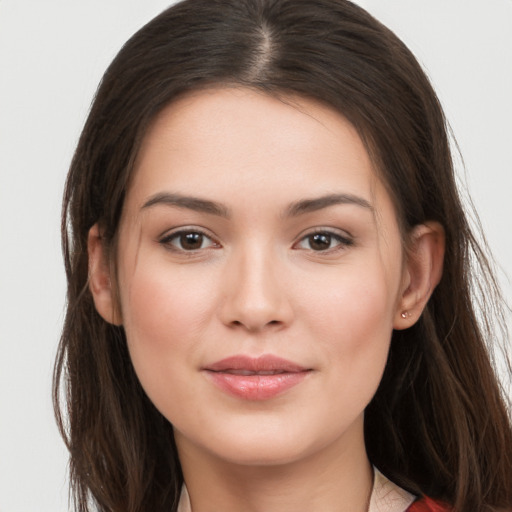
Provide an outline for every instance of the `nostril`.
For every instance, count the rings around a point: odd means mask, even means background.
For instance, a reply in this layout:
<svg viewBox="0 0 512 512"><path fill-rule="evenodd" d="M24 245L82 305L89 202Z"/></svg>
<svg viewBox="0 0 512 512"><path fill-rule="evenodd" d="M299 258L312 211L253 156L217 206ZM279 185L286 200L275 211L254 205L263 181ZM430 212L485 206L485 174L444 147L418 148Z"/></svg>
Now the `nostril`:
<svg viewBox="0 0 512 512"><path fill-rule="evenodd" d="M243 321L235 320L234 320L230 323L231 327L242 327L246 328L250 330L258 330L261 328L263 328L271 326L278 326L282 324L282 322L278 320L274 320L267 322L263 325L261 327L253 326L249 324L246 325Z"/></svg>

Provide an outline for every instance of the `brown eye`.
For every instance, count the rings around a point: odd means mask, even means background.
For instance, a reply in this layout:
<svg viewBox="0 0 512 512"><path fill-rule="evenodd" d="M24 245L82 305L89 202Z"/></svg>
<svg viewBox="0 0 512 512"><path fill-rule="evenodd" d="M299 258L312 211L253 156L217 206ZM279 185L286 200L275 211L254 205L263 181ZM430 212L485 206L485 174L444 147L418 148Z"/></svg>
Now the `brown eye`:
<svg viewBox="0 0 512 512"><path fill-rule="evenodd" d="M318 252L323 252L336 249L341 249L353 245L353 240L336 232L320 231L307 235L301 239L296 247L302 249Z"/></svg>
<svg viewBox="0 0 512 512"><path fill-rule="evenodd" d="M179 235L179 244L183 250L196 250L202 248L203 240L204 236L200 233L187 233Z"/></svg>
<svg viewBox="0 0 512 512"><path fill-rule="evenodd" d="M199 250L214 246L215 244L210 238L201 232L197 231L179 231L171 234L162 239L160 243L174 250L187 252Z"/></svg>
<svg viewBox="0 0 512 512"><path fill-rule="evenodd" d="M309 246L312 250L319 251L326 250L331 247L332 237L328 234L321 233L308 236L308 240Z"/></svg>

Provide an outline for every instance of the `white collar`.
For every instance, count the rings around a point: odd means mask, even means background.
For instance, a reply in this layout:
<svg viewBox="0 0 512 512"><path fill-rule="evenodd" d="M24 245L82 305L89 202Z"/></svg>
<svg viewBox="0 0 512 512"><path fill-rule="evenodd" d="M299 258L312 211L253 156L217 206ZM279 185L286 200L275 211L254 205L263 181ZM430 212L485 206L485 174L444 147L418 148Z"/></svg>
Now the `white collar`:
<svg viewBox="0 0 512 512"><path fill-rule="evenodd" d="M374 482L368 512L405 512L415 499L413 495L398 486L387 478L374 467Z"/></svg>
<svg viewBox="0 0 512 512"><path fill-rule="evenodd" d="M388 479L374 467L374 479L372 492L368 512L405 512L414 500L414 496L403 489L399 487ZM189 496L185 485L183 485L181 493L180 500L177 512L192 512Z"/></svg>

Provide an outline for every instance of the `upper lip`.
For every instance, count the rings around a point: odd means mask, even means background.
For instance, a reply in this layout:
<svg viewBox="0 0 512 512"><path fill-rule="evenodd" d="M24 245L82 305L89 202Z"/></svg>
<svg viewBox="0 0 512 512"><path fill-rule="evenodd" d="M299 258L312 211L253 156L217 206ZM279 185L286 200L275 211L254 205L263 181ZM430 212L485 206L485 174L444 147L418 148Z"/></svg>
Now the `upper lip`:
<svg viewBox="0 0 512 512"><path fill-rule="evenodd" d="M253 357L245 355L236 355L228 357L208 365L202 369L215 372L223 372L236 371L237 373L246 372L249 374L266 372L270 374L275 373L296 373L310 370L310 368L304 367L291 361L269 354L257 357Z"/></svg>

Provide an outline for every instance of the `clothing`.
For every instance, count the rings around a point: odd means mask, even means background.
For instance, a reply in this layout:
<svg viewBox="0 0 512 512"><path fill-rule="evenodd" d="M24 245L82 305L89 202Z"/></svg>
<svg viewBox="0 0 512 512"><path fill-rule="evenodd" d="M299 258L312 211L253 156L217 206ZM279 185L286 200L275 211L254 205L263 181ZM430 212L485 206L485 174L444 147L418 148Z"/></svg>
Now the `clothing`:
<svg viewBox="0 0 512 512"><path fill-rule="evenodd" d="M374 482L368 512L449 512L450 509L426 497L417 500L415 496L396 485L374 468ZM178 508L178 512L192 512L190 501L186 486L183 486Z"/></svg>
<svg viewBox="0 0 512 512"><path fill-rule="evenodd" d="M412 509L408 508L415 501L416 497L398 486L387 478L374 467L374 477L373 488L370 500L370 504L368 512L408 512Z"/></svg>
<svg viewBox="0 0 512 512"><path fill-rule="evenodd" d="M413 503L406 512L450 512L451 508L448 506L435 501L427 497L423 497L423 498Z"/></svg>

